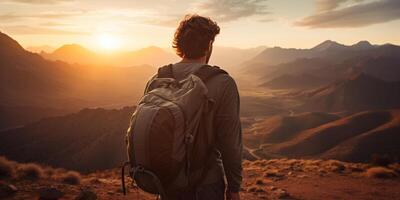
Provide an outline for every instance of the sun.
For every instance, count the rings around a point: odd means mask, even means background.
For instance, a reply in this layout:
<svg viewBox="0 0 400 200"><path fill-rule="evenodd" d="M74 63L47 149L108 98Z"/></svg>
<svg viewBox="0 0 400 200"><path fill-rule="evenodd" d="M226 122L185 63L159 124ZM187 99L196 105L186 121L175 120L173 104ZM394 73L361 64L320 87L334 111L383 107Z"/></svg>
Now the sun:
<svg viewBox="0 0 400 200"><path fill-rule="evenodd" d="M97 37L98 43L100 47L101 48L105 50L113 50L118 49L121 45L121 40L117 37L115 35L107 34L102 34Z"/></svg>

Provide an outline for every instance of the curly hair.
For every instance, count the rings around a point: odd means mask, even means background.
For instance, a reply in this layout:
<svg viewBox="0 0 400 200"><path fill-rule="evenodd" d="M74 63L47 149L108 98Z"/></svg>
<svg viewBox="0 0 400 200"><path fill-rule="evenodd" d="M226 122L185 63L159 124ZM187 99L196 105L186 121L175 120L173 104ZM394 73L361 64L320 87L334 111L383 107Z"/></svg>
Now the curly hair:
<svg viewBox="0 0 400 200"><path fill-rule="evenodd" d="M172 47L176 50L176 54L182 58L196 59L206 55L206 54L209 49L209 45L211 41L214 41L215 37L220 31L220 29L216 22L212 21L210 18L201 16L196 14L192 15L186 15L184 19L180 23L174 35L173 43Z"/></svg>

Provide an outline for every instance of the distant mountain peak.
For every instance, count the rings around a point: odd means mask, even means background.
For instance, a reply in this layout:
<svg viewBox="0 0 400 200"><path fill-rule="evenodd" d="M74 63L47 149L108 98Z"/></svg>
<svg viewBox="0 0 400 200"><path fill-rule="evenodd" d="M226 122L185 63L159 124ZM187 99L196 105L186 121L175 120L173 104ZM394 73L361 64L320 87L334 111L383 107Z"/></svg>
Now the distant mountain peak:
<svg viewBox="0 0 400 200"><path fill-rule="evenodd" d="M365 41L360 41L357 43L351 46L353 48L355 48L359 50L372 48L374 47L370 42L363 40Z"/></svg>
<svg viewBox="0 0 400 200"><path fill-rule="evenodd" d="M312 48L313 50L322 51L330 49L337 49L341 48L339 49L346 47L345 45L341 44L331 40L327 40L323 42L316 46Z"/></svg>
<svg viewBox="0 0 400 200"><path fill-rule="evenodd" d="M62 46L55 50L54 52L59 51L71 50L78 51L76 50L81 51L91 51L82 46L78 44L66 44Z"/></svg>
<svg viewBox="0 0 400 200"><path fill-rule="evenodd" d="M94 54L94 52L78 44L66 44L62 46L53 51L53 53L51 54L58 55L66 55L70 56L74 55L78 55L82 56L82 55L86 56L90 56Z"/></svg>

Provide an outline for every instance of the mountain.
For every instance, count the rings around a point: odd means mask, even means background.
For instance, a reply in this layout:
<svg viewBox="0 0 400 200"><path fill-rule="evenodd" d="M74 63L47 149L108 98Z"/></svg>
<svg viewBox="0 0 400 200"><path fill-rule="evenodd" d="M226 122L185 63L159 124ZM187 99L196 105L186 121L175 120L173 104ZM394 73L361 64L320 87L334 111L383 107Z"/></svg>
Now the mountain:
<svg viewBox="0 0 400 200"><path fill-rule="evenodd" d="M361 41L355 44L350 46L353 49L360 50L364 50L374 48L374 47L370 42L366 41Z"/></svg>
<svg viewBox="0 0 400 200"><path fill-rule="evenodd" d="M342 73L357 68L362 69L366 64L367 68L375 68L369 71L379 74L377 75L383 78L382 73L389 74L398 74L398 60L400 56L400 47L395 45L388 44L384 45L372 45L366 41L362 41L356 44L349 46L344 45L328 40L310 49L286 49L278 47L268 48L263 51L252 59L245 62L241 68L242 73L258 78L265 79L271 79L284 74L294 74L290 71L298 71L297 64L304 62L311 66L324 66L328 65L332 66L336 66L338 73ZM316 75L314 71L308 70L314 68L301 68L303 74L311 74ZM280 70L280 66L286 66L288 65L292 67L284 67ZM363 61L375 60L375 62L365 62ZM391 70L387 70L381 69L384 67ZM331 74L335 74L334 70ZM321 62L326 63L321 65ZM381 64L384 66L380 68Z"/></svg>
<svg viewBox="0 0 400 200"><path fill-rule="evenodd" d="M265 147L264 151L275 154L293 157L297 157L333 159L356 162L368 162L373 154L387 154L395 157L400 155L400 149L396 147L400 142L400 134L398 134L400 129L400 110L383 110L381 111L368 111L358 113L311 128L297 132L295 136L283 142Z"/></svg>
<svg viewBox="0 0 400 200"><path fill-rule="evenodd" d="M56 49L52 46L47 45L44 45L40 46L30 46L25 49L27 50L34 53L45 53L52 52Z"/></svg>
<svg viewBox="0 0 400 200"><path fill-rule="evenodd" d="M52 60L58 60L74 64L75 63L86 65L98 65L121 66L125 67L127 66L147 64L155 67L159 67L171 63L178 62L180 58L172 52L155 46L151 46L133 51L128 51L111 54L96 53L89 50L82 46L75 44L65 45L57 49L51 53L46 53L42 52L41 55L46 58ZM220 66L229 71L233 71L240 66L241 63L255 56L267 47L262 46L253 48L245 49L230 47L223 47L217 46L213 48L213 53L210 60L210 64Z"/></svg>
<svg viewBox="0 0 400 200"><path fill-rule="evenodd" d="M92 65L101 66L128 67L129 66L142 65L146 64L154 67L158 67L166 64L176 62L179 58L173 54L166 51L158 47L152 46L134 51L128 52L122 52L110 54L96 53L82 46L75 44L70 45L64 45L57 49L51 53L41 53L41 55L47 59L54 60L54 61L58 60L70 63L71 64Z"/></svg>
<svg viewBox="0 0 400 200"><path fill-rule="evenodd" d="M149 47L143 48L135 51L129 52L124 52L120 54L115 55L115 57L112 57L110 63L111 63L115 62L117 65L122 66L127 66L147 64L157 68L167 64L174 63L179 61L179 57L176 55L166 51L163 49L155 46L151 46Z"/></svg>
<svg viewBox="0 0 400 200"><path fill-rule="evenodd" d="M400 108L400 82L389 82L378 79L366 74L362 73L352 77L348 80L342 81L314 90L307 94L306 102L303 106L303 110L330 111L356 111L378 109Z"/></svg>
<svg viewBox="0 0 400 200"><path fill-rule="evenodd" d="M22 162L39 162L53 166L60 167L86 172L113 168L119 166L125 159L125 135L129 122L130 117L134 110L131 106L126 108L109 110L99 108L97 109L84 109L76 113L58 117L54 117L43 119L37 122L18 128L0 132L0 149L1 155L4 155L11 159Z"/></svg>
<svg viewBox="0 0 400 200"><path fill-rule="evenodd" d="M328 82L326 80L310 74L292 75L285 74L264 83L260 86L267 87L273 89L306 89L318 87Z"/></svg>
<svg viewBox="0 0 400 200"><path fill-rule="evenodd" d="M69 45L64 45L50 53L50 54L41 52L43 53L40 54L45 58L52 60L58 60L67 62L73 64L77 63L84 64L91 64L96 63L97 65L102 63L98 60L98 56L93 52L77 44L67 44Z"/></svg>
<svg viewBox="0 0 400 200"><path fill-rule="evenodd" d="M213 49L212 55L210 59L210 64L219 66L230 72L237 71L235 70L239 69L241 64L247 60L251 59L252 58L268 47L262 46L247 49L243 48L225 47L221 46L215 46Z"/></svg>
<svg viewBox="0 0 400 200"><path fill-rule="evenodd" d="M369 162L374 154L383 155L388 155L392 158L397 159L400 155L400 149L397 147L400 142L400 110L396 109L390 110L381 110L360 112L341 117L333 114L323 113L306 113L289 116L277 116L268 118L258 122L244 131L244 140L246 145L252 148L255 155L261 158L274 158L278 157L324 159L334 159L351 162Z"/></svg>
<svg viewBox="0 0 400 200"><path fill-rule="evenodd" d="M14 40L5 34L0 33L0 117L2 118L1 129L25 124L27 122L32 122L42 117L63 114L76 111L86 107L118 107L134 104L142 94L146 81L155 73L155 69L147 65L129 67L85 66L74 64L70 64L58 61L50 61L43 58L37 54L29 52L24 49ZM71 46L67 48L76 48L76 46ZM26 115L21 118L14 116L21 116Z"/></svg>
<svg viewBox="0 0 400 200"><path fill-rule="evenodd" d="M312 48L312 50L317 51L329 51L327 50L334 51L342 50L346 49L346 46L330 40L327 40Z"/></svg>
<svg viewBox="0 0 400 200"><path fill-rule="evenodd" d="M302 114L287 116L279 116L270 117L255 123L249 128L245 130L244 138L246 145L257 148L260 145L264 144L279 143L287 140L295 136L299 132L308 129L316 127L329 122L334 121L341 118L333 114L317 112L307 112Z"/></svg>

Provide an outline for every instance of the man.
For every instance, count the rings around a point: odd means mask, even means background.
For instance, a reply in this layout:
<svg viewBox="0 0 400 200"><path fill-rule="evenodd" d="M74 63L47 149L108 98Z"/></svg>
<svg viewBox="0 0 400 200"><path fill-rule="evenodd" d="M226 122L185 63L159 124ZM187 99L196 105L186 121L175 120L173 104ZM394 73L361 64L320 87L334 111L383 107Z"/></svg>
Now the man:
<svg viewBox="0 0 400 200"><path fill-rule="evenodd" d="M206 200L223 200L225 195L227 200L236 200L240 199L239 194L242 177L242 137L240 120L239 115L239 96L236 84L232 77L227 74L220 74L213 77L206 82L208 90L208 95L215 101L217 106L214 121L214 130L216 143L212 161L202 181L197 187L195 192L189 192L180 194L178 199L187 200L187 199ZM197 15L187 15L180 23L175 33L173 43L173 47L182 60L172 66L172 70L174 78L181 80L193 73L202 66L208 63L212 52L215 36L219 34L220 28L215 22L208 18ZM227 188L225 184L224 177L226 176Z"/></svg>

